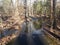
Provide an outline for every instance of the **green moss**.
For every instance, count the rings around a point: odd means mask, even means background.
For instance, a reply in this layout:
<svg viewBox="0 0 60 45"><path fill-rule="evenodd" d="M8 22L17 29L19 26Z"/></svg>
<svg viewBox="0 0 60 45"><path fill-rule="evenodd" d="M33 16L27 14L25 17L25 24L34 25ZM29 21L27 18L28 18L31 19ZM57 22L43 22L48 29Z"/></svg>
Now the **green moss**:
<svg viewBox="0 0 60 45"><path fill-rule="evenodd" d="M42 22L40 21L35 21L37 22L33 22L34 26L36 29L40 29L42 26Z"/></svg>

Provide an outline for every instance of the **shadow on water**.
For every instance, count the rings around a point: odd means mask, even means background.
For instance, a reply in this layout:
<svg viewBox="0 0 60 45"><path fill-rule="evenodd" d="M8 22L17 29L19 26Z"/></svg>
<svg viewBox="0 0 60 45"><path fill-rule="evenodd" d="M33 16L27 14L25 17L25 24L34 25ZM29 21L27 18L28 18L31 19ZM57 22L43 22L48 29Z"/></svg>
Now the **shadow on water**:
<svg viewBox="0 0 60 45"><path fill-rule="evenodd" d="M19 36L16 40L15 44L13 45L28 45L27 42L27 38L26 34L23 34Z"/></svg>

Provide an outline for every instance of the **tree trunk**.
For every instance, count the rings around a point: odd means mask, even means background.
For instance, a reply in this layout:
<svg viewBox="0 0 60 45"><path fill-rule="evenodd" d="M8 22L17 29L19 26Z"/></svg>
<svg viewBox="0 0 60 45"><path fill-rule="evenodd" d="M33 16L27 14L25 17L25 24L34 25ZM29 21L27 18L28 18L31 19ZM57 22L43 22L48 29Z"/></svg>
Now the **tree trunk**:
<svg viewBox="0 0 60 45"><path fill-rule="evenodd" d="M56 23L55 12L55 8L56 0L51 0L51 24L52 22L51 27L51 31L53 32L52 28L53 29L57 28L56 27Z"/></svg>

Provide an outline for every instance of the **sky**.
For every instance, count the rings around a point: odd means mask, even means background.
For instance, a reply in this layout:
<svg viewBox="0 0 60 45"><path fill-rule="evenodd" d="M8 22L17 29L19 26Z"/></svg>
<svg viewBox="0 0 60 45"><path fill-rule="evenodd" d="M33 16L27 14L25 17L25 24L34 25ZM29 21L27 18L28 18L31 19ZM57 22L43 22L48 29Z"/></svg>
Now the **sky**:
<svg viewBox="0 0 60 45"><path fill-rule="evenodd" d="M29 0L27 1L28 5L31 3L32 5L35 0ZM31 1L32 2L30 2L30 1Z"/></svg>

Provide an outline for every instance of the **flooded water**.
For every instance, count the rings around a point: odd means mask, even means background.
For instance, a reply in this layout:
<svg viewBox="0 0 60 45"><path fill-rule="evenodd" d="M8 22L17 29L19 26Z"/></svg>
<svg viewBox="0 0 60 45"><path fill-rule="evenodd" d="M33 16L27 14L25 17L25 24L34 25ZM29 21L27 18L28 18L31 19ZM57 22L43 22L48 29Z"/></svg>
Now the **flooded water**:
<svg viewBox="0 0 60 45"><path fill-rule="evenodd" d="M35 28L32 21L31 21L29 22L28 23L28 33L25 33L26 25L25 21L22 25L22 29L21 32L14 42L13 43L15 45L31 45L29 44L34 45L44 45L48 44L44 42L47 42L42 40L45 40L43 36L44 35L41 29L37 30ZM8 44L11 45L12 43Z"/></svg>
<svg viewBox="0 0 60 45"><path fill-rule="evenodd" d="M2 32L2 36L0 33L0 37L1 39L3 34L4 38L6 36L8 36L16 33L19 32L19 31L15 29L11 30L6 29Z"/></svg>

